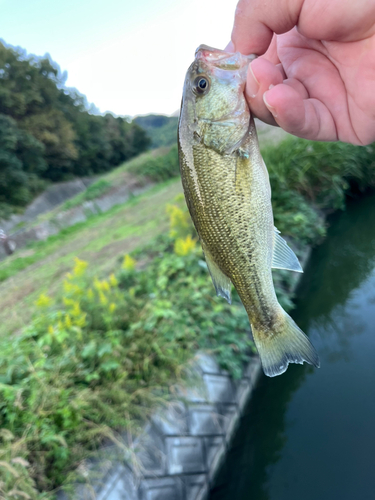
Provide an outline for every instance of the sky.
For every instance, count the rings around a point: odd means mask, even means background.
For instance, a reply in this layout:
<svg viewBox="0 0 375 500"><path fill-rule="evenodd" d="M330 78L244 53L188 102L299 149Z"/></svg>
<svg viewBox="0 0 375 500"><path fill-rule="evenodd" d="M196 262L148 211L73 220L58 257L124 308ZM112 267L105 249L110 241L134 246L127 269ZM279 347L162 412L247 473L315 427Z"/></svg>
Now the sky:
<svg viewBox="0 0 375 500"><path fill-rule="evenodd" d="M66 86L76 88L103 113L109 111L117 115L139 115L151 113L172 114L179 109L185 72L194 58L195 49L202 43L222 49L229 42L237 0L60 0L0 0L0 38L8 44L24 48L29 53L41 56L47 53L68 75Z"/></svg>

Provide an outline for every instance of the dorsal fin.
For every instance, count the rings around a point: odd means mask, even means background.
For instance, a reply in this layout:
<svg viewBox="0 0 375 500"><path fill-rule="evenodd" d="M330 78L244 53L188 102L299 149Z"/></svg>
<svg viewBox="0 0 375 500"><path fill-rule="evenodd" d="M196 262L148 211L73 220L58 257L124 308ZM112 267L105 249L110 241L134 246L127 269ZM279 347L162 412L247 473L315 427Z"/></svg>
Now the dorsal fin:
<svg viewBox="0 0 375 500"><path fill-rule="evenodd" d="M302 273L303 271L297 257L291 248L287 244L285 240L281 237L277 228L274 228L274 243L272 261L271 267L273 268L289 270Z"/></svg>
<svg viewBox="0 0 375 500"><path fill-rule="evenodd" d="M231 292L232 284L229 278L222 272L213 259L205 244L202 242L202 247L205 257L210 274L215 288L217 296L220 296L226 299L229 304L231 304Z"/></svg>

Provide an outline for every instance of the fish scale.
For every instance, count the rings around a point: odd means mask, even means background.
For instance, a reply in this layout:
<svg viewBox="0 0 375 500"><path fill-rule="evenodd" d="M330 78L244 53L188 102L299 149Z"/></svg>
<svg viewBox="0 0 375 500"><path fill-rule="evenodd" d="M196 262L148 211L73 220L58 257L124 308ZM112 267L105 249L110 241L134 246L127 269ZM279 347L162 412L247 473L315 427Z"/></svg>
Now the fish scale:
<svg viewBox="0 0 375 500"><path fill-rule="evenodd" d="M271 266L302 272L301 267L295 255L274 229L270 187L267 171L260 153L255 126L244 96L244 89L249 58L238 53L232 54L202 45L197 51L195 60L188 70L185 81L179 124L178 138L181 176L188 207L200 239L210 273L218 295L230 301L231 285L235 287L248 314L252 328L254 340L266 375L273 376L283 373L290 362L299 363L307 362L319 367L318 356L308 339L278 303L273 284Z"/></svg>
<svg viewBox="0 0 375 500"><path fill-rule="evenodd" d="M257 187L263 180L262 175L257 176L255 170L257 165L245 169L249 177L248 184L242 187L242 193L236 189L236 172L237 164L244 160L237 156L230 157L230 161L214 151L200 145L194 147L194 166L201 188L202 201L195 195L195 209L193 217L199 235L220 268L233 283L247 311L251 316L251 323L263 320L256 315L270 316L269 311L276 307L277 301L274 291L271 272L266 276L259 276L262 272L262 268L257 261L264 261L264 256L259 254L264 245L255 245L255 240L259 241L267 236L265 229L268 224L272 229L272 219L268 210L258 210L262 205L266 207L265 191ZM252 217L255 207L263 216L259 223ZM190 181L189 189L194 191L194 183ZM190 169L183 169L183 179ZM269 250L267 260L271 258Z"/></svg>

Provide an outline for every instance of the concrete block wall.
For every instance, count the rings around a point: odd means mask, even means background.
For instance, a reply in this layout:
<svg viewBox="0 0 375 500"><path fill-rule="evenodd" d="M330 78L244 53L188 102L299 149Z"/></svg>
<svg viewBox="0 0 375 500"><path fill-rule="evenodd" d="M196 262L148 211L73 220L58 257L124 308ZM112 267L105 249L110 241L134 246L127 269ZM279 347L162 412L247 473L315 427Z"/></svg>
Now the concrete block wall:
<svg viewBox="0 0 375 500"><path fill-rule="evenodd" d="M112 462L102 481L98 484L80 488L77 492L76 498L82 499L111 500L204 500L207 496L215 475L223 459L244 408L252 393L261 372L259 357L254 356L248 365L241 380L233 381L227 372L220 369L214 358L206 354L197 355L196 371L197 381L196 388L183 391L180 399L169 405L168 409L157 413L151 418L143 433L134 443L132 460L119 460ZM59 494L59 500L66 499L65 495Z"/></svg>

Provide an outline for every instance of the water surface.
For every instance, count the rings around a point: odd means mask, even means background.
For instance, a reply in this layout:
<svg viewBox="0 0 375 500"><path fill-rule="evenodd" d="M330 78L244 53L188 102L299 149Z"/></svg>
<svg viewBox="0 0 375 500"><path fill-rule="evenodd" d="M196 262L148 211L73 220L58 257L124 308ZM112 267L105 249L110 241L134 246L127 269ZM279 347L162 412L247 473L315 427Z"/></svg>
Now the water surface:
<svg viewBox="0 0 375 500"><path fill-rule="evenodd" d="M283 376L270 379L263 376L243 419L225 463L210 496L210 500L375 500L375 195L368 195L349 203L346 211L335 214L329 221L330 225L326 241L314 250L297 293L296 310L292 315L301 328L309 335L320 356L322 368L316 369L309 366L292 365Z"/></svg>

